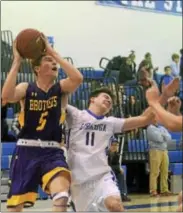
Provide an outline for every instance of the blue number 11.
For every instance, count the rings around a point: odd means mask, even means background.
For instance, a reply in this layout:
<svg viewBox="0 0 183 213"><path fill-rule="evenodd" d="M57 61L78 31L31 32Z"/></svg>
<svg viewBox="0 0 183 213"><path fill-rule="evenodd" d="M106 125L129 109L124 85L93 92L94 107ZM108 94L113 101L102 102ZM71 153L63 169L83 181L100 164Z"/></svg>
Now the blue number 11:
<svg viewBox="0 0 183 213"><path fill-rule="evenodd" d="M91 132L87 132L86 135L86 145L88 146L89 145L94 146L95 133L93 132L89 133Z"/></svg>

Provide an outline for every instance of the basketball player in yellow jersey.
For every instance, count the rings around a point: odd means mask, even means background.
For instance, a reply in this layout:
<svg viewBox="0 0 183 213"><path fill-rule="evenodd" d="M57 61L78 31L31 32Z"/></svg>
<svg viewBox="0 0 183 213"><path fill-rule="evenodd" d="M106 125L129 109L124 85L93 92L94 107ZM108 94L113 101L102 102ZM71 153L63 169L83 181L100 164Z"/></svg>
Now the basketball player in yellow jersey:
<svg viewBox="0 0 183 213"><path fill-rule="evenodd" d="M183 116L181 115L175 115L167 111L159 104L157 100L159 99L159 91L157 87L156 86L152 86L151 88L147 90L146 95L147 100L149 104L152 108L158 121L168 129L171 131L182 131L183 127ZM181 191L178 197L178 204L179 206L177 210L178 212L182 212L183 210L182 202L183 204L182 197L182 191Z"/></svg>
<svg viewBox="0 0 183 213"><path fill-rule="evenodd" d="M46 46L46 53L36 60L32 61L32 67L36 77L36 81L31 83L25 82L16 85L17 76L21 65L21 58L16 48L16 43L13 47L14 58L13 63L2 89L2 101L8 103L24 102L23 113L24 117L22 126L12 160L10 170L10 175L11 181L10 190L8 195L7 206L9 212L19 212L23 210L24 205L29 204L34 204L37 197L38 186L40 184L45 192L50 195L53 201L53 211L63 212L67 211L67 203L69 194L70 182L70 173L63 152L60 148L61 134L61 124L60 126L61 108L63 107L62 98L64 94L71 93L75 91L79 86L82 83L83 77L79 71L72 65L61 57L45 40ZM58 63L68 77L55 83L58 73L57 63Z"/></svg>

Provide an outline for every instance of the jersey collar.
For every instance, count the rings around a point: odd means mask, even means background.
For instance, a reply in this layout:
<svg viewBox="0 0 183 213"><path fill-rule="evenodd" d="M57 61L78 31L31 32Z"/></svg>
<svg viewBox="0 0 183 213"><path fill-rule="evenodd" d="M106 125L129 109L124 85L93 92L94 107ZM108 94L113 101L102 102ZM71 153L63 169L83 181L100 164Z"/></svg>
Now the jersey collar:
<svg viewBox="0 0 183 213"><path fill-rule="evenodd" d="M103 119L104 117L105 116L100 116L96 115L88 109L86 111L92 116L97 119L100 120L98 119Z"/></svg>

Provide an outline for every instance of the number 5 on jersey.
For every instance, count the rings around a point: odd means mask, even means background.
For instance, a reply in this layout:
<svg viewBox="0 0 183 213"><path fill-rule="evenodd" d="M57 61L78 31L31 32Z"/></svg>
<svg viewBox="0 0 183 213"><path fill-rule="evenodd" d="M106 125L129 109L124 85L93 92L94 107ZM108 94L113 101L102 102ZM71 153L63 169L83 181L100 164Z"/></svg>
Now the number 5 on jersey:
<svg viewBox="0 0 183 213"><path fill-rule="evenodd" d="M95 133L93 132L87 132L86 135L86 145L89 146L87 145L94 146Z"/></svg>
<svg viewBox="0 0 183 213"><path fill-rule="evenodd" d="M39 124L37 128L35 129L38 131L39 131L43 130L45 126L47 121L46 118L48 114L48 111L47 111L43 113L42 112L40 119L39 120Z"/></svg>

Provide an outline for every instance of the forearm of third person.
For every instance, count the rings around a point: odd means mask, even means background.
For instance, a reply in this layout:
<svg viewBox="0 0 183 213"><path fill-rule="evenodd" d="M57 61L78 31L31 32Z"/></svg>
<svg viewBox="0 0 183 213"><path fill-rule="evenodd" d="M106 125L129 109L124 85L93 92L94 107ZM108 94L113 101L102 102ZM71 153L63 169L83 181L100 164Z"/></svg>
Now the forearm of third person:
<svg viewBox="0 0 183 213"><path fill-rule="evenodd" d="M152 106L154 113L155 113L157 118L158 118L158 121L168 129L171 131L182 131L182 116L177 116L172 114L168 112L159 104L155 104Z"/></svg>
<svg viewBox="0 0 183 213"><path fill-rule="evenodd" d="M168 97L164 94L162 94L159 98L159 102L162 106L166 105L167 102L169 97ZM153 111L151 107L149 107L144 111L143 115L147 116L151 116L153 119Z"/></svg>
<svg viewBox="0 0 183 213"><path fill-rule="evenodd" d="M10 72L9 72L2 89L2 100L7 101L11 100L12 99L13 99L15 91L16 84L16 80L17 76L20 66L20 62L15 60L14 60L11 68Z"/></svg>
<svg viewBox="0 0 183 213"><path fill-rule="evenodd" d="M167 102L170 97L169 97L162 93L159 99L159 103L163 106L165 106Z"/></svg>

